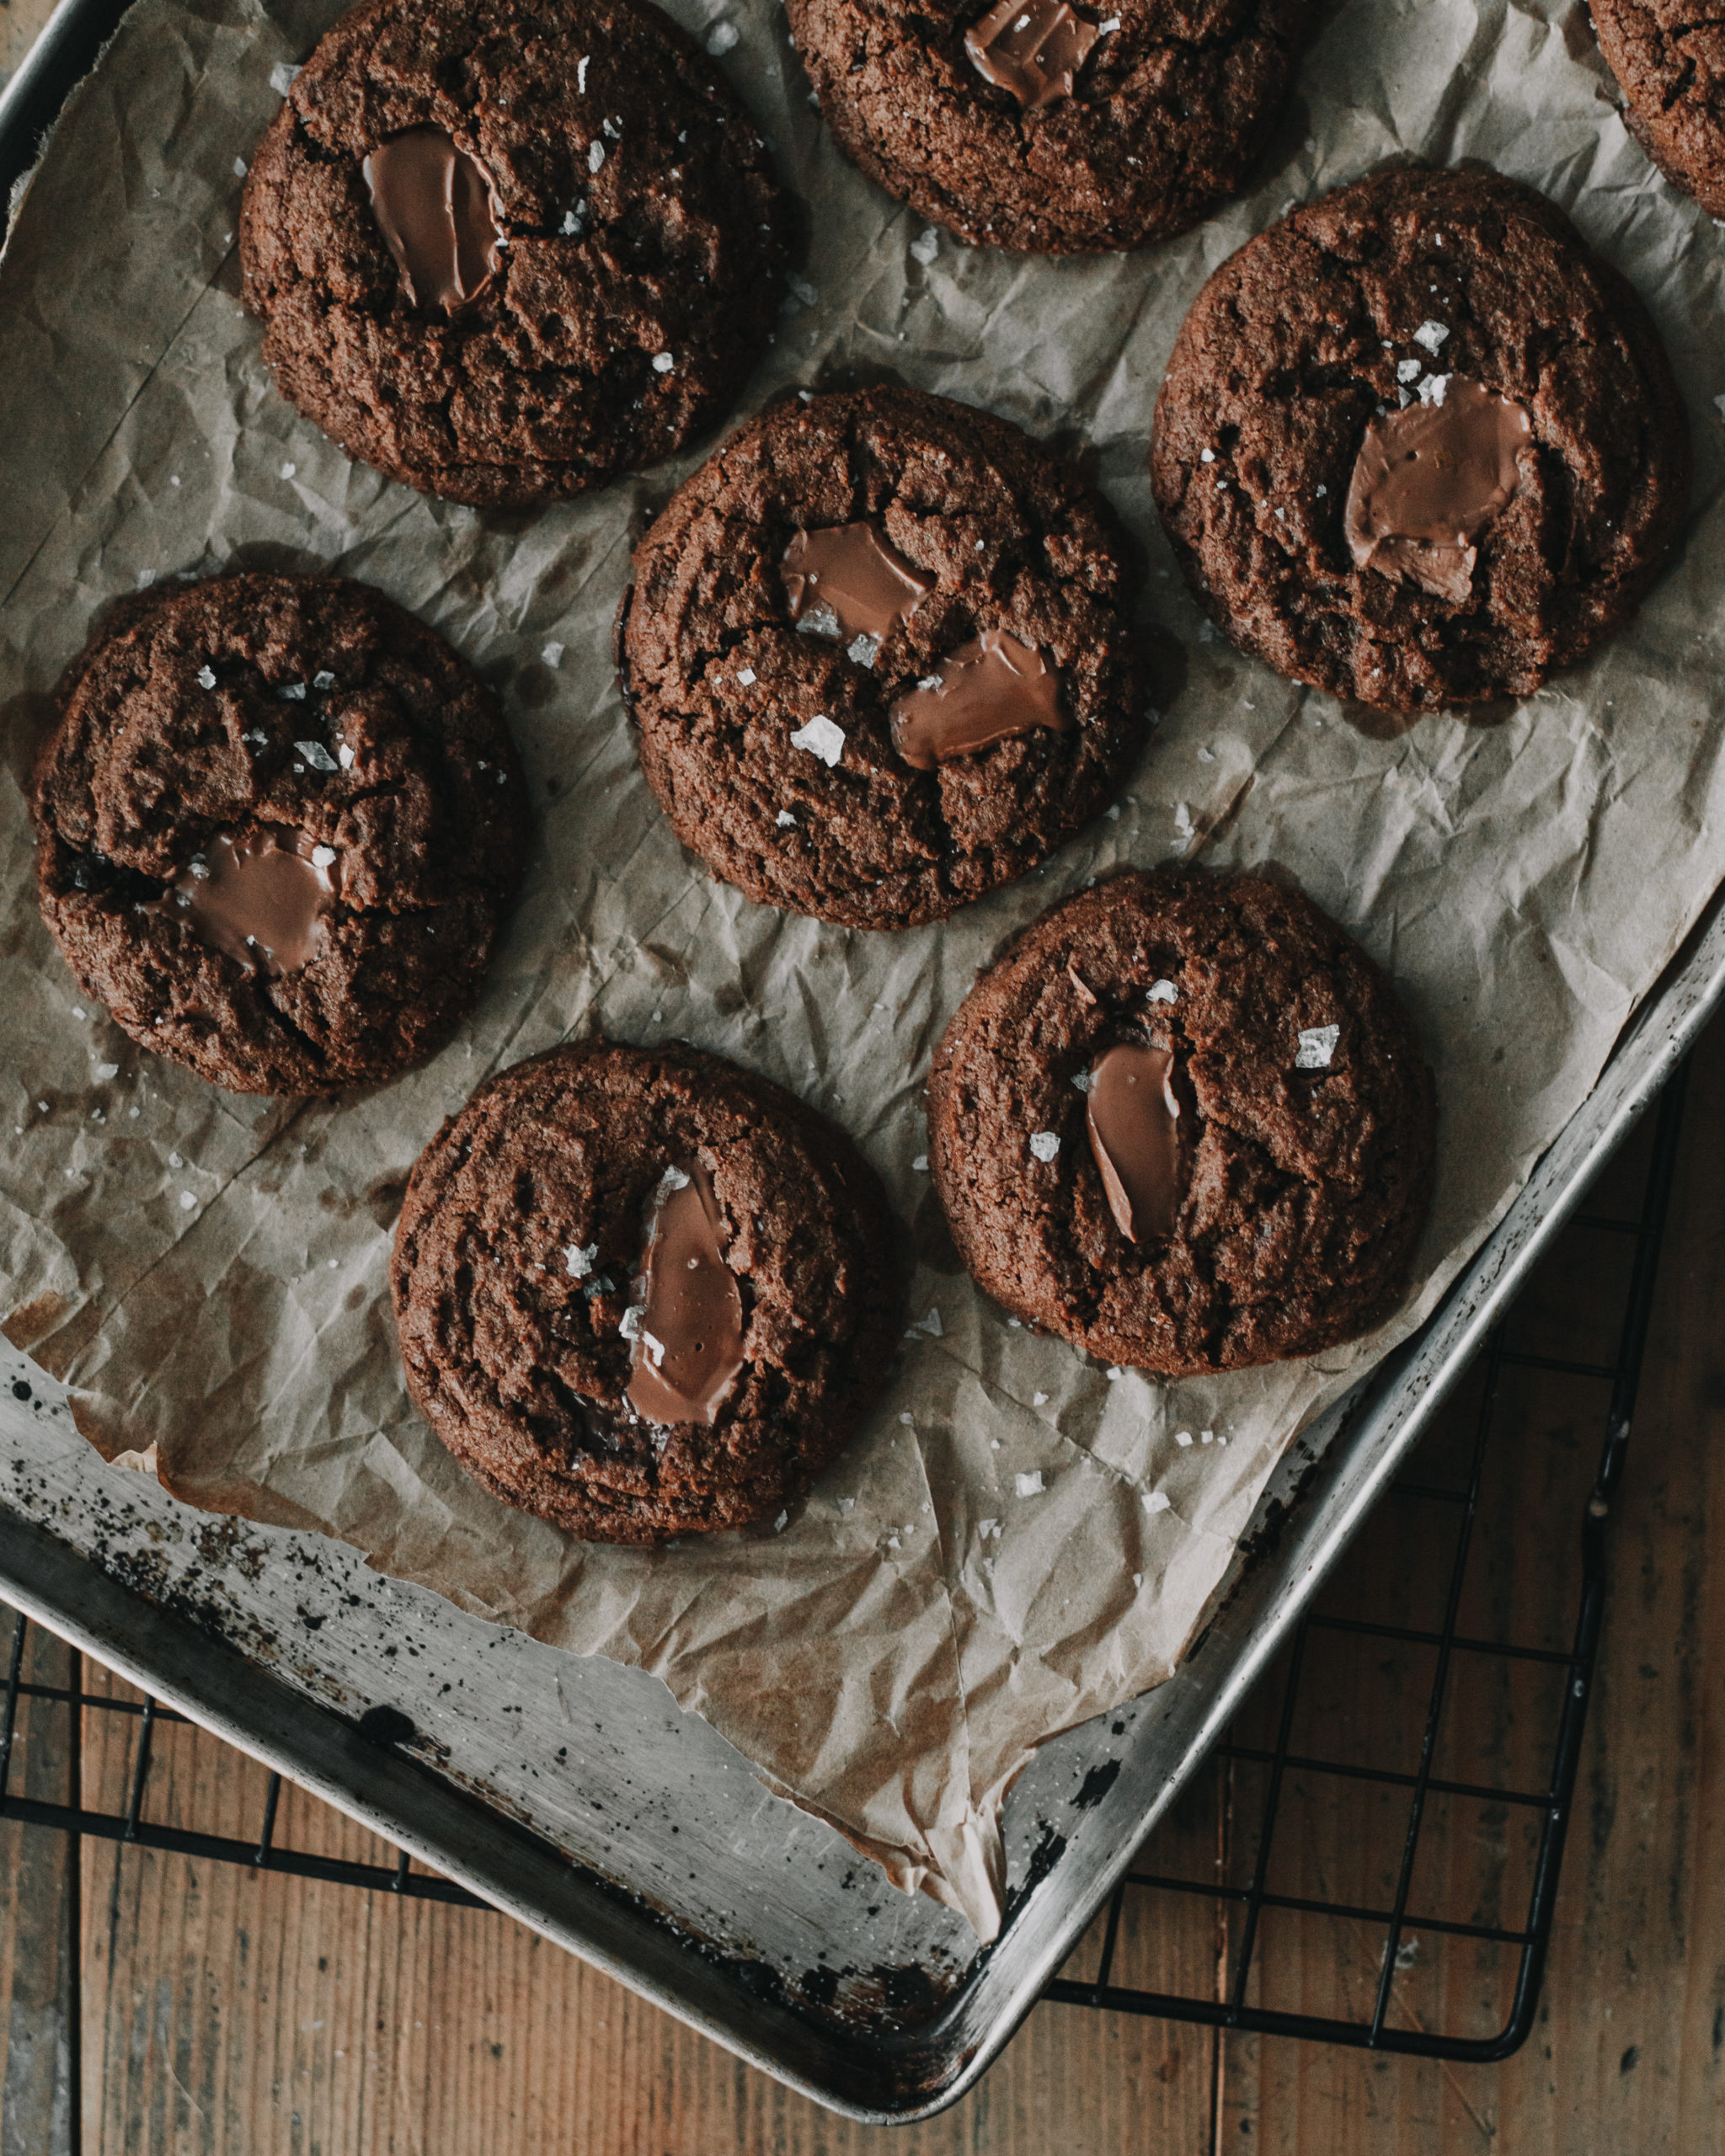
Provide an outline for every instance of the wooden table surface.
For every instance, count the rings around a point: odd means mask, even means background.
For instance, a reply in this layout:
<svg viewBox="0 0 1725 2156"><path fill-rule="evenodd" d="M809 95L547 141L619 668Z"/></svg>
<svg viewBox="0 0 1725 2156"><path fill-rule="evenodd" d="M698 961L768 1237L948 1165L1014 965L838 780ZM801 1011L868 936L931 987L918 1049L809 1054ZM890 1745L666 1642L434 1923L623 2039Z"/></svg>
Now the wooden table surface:
<svg viewBox="0 0 1725 2156"><path fill-rule="evenodd" d="M504 1918L131 1849L0 1824L0 2156L1125 2156L1125 2152L1274 2151L1274 2156L1419 2156L1498 2148L1524 2156L1697 2156L1725 2149L1725 1025L1716 1025L1696 1057L1684 1152L1625 1492L1612 1531L1612 1596L1543 2005L1533 2039L1500 2068L1455 2068L1043 2005L973 2095L929 2125L885 2132L837 2121ZM199 1732L173 1732L163 1796L216 1830L243 1833L255 1817L257 1770ZM281 1833L338 1854L371 1851L360 1831L290 1791ZM0 0L0 78L14 66L49 11L49 0ZM61 1798L67 1763L46 1734L22 1745L16 1769L24 1790ZM113 1780L114 1716L86 1716L85 1789ZM38 1676L65 1682L65 1651L38 1635ZM1188 1919L1200 1953L1212 1919L1194 1904Z"/></svg>

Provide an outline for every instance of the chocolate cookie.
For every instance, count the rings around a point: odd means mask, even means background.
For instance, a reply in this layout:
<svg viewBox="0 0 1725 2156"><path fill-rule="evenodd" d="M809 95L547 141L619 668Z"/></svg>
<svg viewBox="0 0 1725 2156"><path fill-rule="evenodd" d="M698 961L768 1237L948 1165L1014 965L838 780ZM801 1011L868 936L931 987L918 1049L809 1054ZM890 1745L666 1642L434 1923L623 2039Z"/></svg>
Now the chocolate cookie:
<svg viewBox="0 0 1725 2156"><path fill-rule="evenodd" d="M371 587L344 579L244 574L190 584L135 604L98 633L67 681L61 719L40 755L31 792L44 919L79 982L138 1043L235 1091L301 1095L392 1076L439 1044L474 1001L519 873L529 828L524 780L496 706L470 669L441 638Z"/></svg>
<svg viewBox="0 0 1725 2156"><path fill-rule="evenodd" d="M1065 0L1017 0L912 8L903 0L788 0L788 21L825 120L846 155L873 181L968 243L1055 254L1140 248L1189 228L1241 187L1268 141L1316 17L1314 0L1121 0L1116 11L1075 13Z"/></svg>
<svg viewBox="0 0 1725 2156"><path fill-rule="evenodd" d="M416 1163L397 1231L391 1278L408 1385L417 1406L465 1470L504 1501L585 1538L632 1544L739 1525L781 1512L850 1438L882 1381L899 1326L900 1288L889 1216L879 1181L844 1135L778 1087L716 1056L677 1044L649 1050L601 1043L551 1050L493 1078L438 1134Z"/></svg>
<svg viewBox="0 0 1725 2156"><path fill-rule="evenodd" d="M1122 875L1053 908L976 985L948 1026L930 1075L931 1169L960 1253L979 1283L1012 1312L1108 1361L1178 1377L1310 1355L1365 1331L1391 1312L1432 1195L1434 1117L1432 1082L1413 1027L1373 962L1303 895L1257 878L1168 871Z"/></svg>
<svg viewBox="0 0 1725 2156"><path fill-rule="evenodd" d="M1627 123L1660 170L1717 220L1725 220L1725 7L1717 0L1591 0L1591 13L1599 43L1625 95Z"/></svg>
<svg viewBox="0 0 1725 2156"><path fill-rule="evenodd" d="M618 677L638 727L643 770L681 840L755 900L852 926L893 929L932 921L1034 867L1107 805L1132 766L1146 734L1144 695L1125 542L1110 509L1073 470L1002 420L941 398L901 388L787 399L745 427L680 489L637 550L635 583L617 617Z"/></svg>
<svg viewBox="0 0 1725 2156"><path fill-rule="evenodd" d="M246 185L240 234L246 305L266 323L263 355L284 395L353 456L419 488L476 505L530 504L567 498L672 451L736 395L768 338L780 293L785 214L760 136L718 72L668 17L640 0L374 0L342 18L318 44L260 146Z"/></svg>
<svg viewBox="0 0 1725 2156"><path fill-rule="evenodd" d="M1590 251L1560 211L1533 190L1482 168L1385 172L1296 211L1237 252L1208 281L1180 330L1156 408L1151 469L1162 521L1202 605L1238 644L1285 675L1343 697L1406 713L1532 691L1631 616L1669 554L1686 510L1690 472L1687 424L1657 331L1630 286Z"/></svg>

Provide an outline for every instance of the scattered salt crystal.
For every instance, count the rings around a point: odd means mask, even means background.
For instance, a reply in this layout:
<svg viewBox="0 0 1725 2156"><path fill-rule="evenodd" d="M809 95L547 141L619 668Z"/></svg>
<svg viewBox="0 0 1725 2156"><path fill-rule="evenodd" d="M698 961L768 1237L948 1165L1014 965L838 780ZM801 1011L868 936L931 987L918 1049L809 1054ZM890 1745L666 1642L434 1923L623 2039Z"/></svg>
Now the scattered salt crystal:
<svg viewBox="0 0 1725 2156"><path fill-rule="evenodd" d="M1197 750L1198 760L1203 762L1210 763L1215 760L1213 752L1206 747L1201 746Z"/></svg>
<svg viewBox="0 0 1725 2156"><path fill-rule="evenodd" d="M339 766L343 770L350 769L355 761L355 753L350 746L344 744L339 748L338 753Z"/></svg>
<svg viewBox="0 0 1725 2156"><path fill-rule="evenodd" d="M154 583L156 573L153 568L145 568L138 570L136 580L137 588L141 590L149 588Z"/></svg>
<svg viewBox="0 0 1725 2156"><path fill-rule="evenodd" d="M667 350L654 354L652 361L653 371L660 374L667 374L672 371L675 362L671 353Z"/></svg>
<svg viewBox="0 0 1725 2156"><path fill-rule="evenodd" d="M578 62L577 69L578 83L578 93L585 95L586 89L586 79L587 71L590 64L590 56L585 56Z"/></svg>
<svg viewBox="0 0 1725 2156"><path fill-rule="evenodd" d="M886 1545L889 1550L897 1550L901 1547L899 1537L895 1535L891 1535L887 1538Z"/></svg>
<svg viewBox="0 0 1725 2156"><path fill-rule="evenodd" d="M787 274L786 282L788 289L804 306L811 308L818 305L820 295L818 288L804 277L793 273Z"/></svg>
<svg viewBox="0 0 1725 2156"><path fill-rule="evenodd" d="M776 1534L782 1532L788 1524L788 1511L782 1511L777 1517L774 1522L774 1530Z"/></svg>
<svg viewBox="0 0 1725 2156"><path fill-rule="evenodd" d="M1427 320L1413 334L1413 340L1422 346L1434 357L1450 333L1446 326L1432 320Z"/></svg>
<svg viewBox="0 0 1725 2156"><path fill-rule="evenodd" d="M740 42L740 32L734 24L728 20L723 20L715 24L707 40L707 50L711 56L719 58L730 51Z"/></svg>
<svg viewBox="0 0 1725 2156"><path fill-rule="evenodd" d="M776 824L780 828L796 827L797 819L793 813L782 809L776 814Z"/></svg>
<svg viewBox="0 0 1725 2156"><path fill-rule="evenodd" d="M216 685L216 677L212 669L207 664L200 669L196 677L199 685L206 689L213 689Z"/></svg>
<svg viewBox="0 0 1725 2156"><path fill-rule="evenodd" d="M542 647L541 657L544 664L553 669L559 668L566 647L563 643L553 641Z"/></svg>
<svg viewBox="0 0 1725 2156"><path fill-rule="evenodd" d="M900 1424L904 1426L912 1426L914 1422L913 1414L909 1411L900 1412L899 1418Z"/></svg>
<svg viewBox="0 0 1725 2156"><path fill-rule="evenodd" d="M931 1307L921 1322L921 1327L928 1336L937 1338L943 1336L943 1327L938 1307Z"/></svg>
<svg viewBox="0 0 1725 2156"><path fill-rule="evenodd" d="M336 858L335 849L323 844L313 847L311 857L313 866L321 868L327 868L333 865Z"/></svg>
<svg viewBox="0 0 1725 2156"><path fill-rule="evenodd" d="M179 1204L182 1210L189 1211L195 1209L196 1203L195 1196L189 1191L183 1191L179 1196Z"/></svg>
<svg viewBox="0 0 1725 2156"><path fill-rule="evenodd" d="M1327 1068L1332 1062L1339 1038L1339 1026L1332 1025L1301 1029L1295 1063L1295 1069L1306 1070Z"/></svg>
<svg viewBox="0 0 1725 2156"><path fill-rule="evenodd" d="M1188 1448L1193 1443L1192 1433L1186 1430L1178 1430L1173 1433L1176 1444L1183 1448Z"/></svg>
<svg viewBox="0 0 1725 2156"><path fill-rule="evenodd" d="M846 648L846 655L855 663L865 668L872 669L879 648L880 638L865 632L858 634Z"/></svg>
<svg viewBox="0 0 1725 2156"><path fill-rule="evenodd" d="M1396 372L1398 383L1410 383L1415 381L1422 372L1422 362L1413 359L1407 359L1398 363Z"/></svg>
<svg viewBox="0 0 1725 2156"><path fill-rule="evenodd" d="M1169 1508L1172 1502L1165 1492L1158 1490L1146 1494L1143 1501L1146 1510L1153 1514Z"/></svg>
<svg viewBox="0 0 1725 2156"><path fill-rule="evenodd" d="M752 686L756 679L756 675L751 668L745 667L740 670L736 677L740 685L745 686Z"/></svg>
<svg viewBox="0 0 1725 2156"><path fill-rule="evenodd" d="M986 1539L991 1536L998 1540L1001 1531L1001 1522L997 1518L985 1517L978 1522L978 1531L980 1539Z"/></svg>
<svg viewBox="0 0 1725 2156"><path fill-rule="evenodd" d="M596 1241L584 1247L574 1246L563 1246L569 1276L576 1278L584 1278L590 1273L596 1257L598 1246Z"/></svg>
<svg viewBox="0 0 1725 2156"><path fill-rule="evenodd" d="M939 238L937 228L931 227L924 230L921 235L910 243L910 253L917 262L926 267L932 265L937 258Z"/></svg>
<svg viewBox="0 0 1725 2156"><path fill-rule="evenodd" d="M590 173L597 174L604 162L606 154L604 143L597 138L590 142L588 155L588 163Z"/></svg>
<svg viewBox="0 0 1725 2156"><path fill-rule="evenodd" d="M120 1066L115 1063L109 1062L97 1065L94 1069L94 1077L99 1083L109 1082L118 1075Z"/></svg>
<svg viewBox="0 0 1725 2156"><path fill-rule="evenodd" d="M619 1323L619 1333L623 1337L633 1341L640 1335L642 1318L644 1315L645 1305L627 1307Z"/></svg>
<svg viewBox="0 0 1725 2156"><path fill-rule="evenodd" d="M301 70L298 65L279 61L272 67L269 79L271 87L278 95L286 96L291 89L293 83Z"/></svg>
<svg viewBox="0 0 1725 2156"><path fill-rule="evenodd" d="M1082 1093L1087 1095L1091 1089L1093 1081L1090 1071L1085 1070L1075 1074L1071 1081L1075 1088Z"/></svg>
<svg viewBox="0 0 1725 2156"><path fill-rule="evenodd" d="M1047 1404L1049 1396L1045 1393L1039 1390L1033 1393L1033 1405L1039 1406Z"/></svg>
<svg viewBox="0 0 1725 2156"><path fill-rule="evenodd" d="M790 735L791 744L817 757L830 767L837 766L842 755L846 737L844 730L825 715L816 715L803 728Z"/></svg>
<svg viewBox="0 0 1725 2156"><path fill-rule="evenodd" d="M248 169L247 164L243 158L237 157L233 159L232 168L235 176L242 179L246 179Z"/></svg>
<svg viewBox="0 0 1725 2156"><path fill-rule="evenodd" d="M1424 406L1440 407L1444 404L1449 382L1452 377L1446 374L1429 374L1418 383L1418 392L1420 403Z"/></svg>
<svg viewBox="0 0 1725 2156"><path fill-rule="evenodd" d="M925 1153L915 1156L911 1164L914 1171L919 1172L927 1172L929 1166L929 1156Z"/></svg>
<svg viewBox="0 0 1725 2156"><path fill-rule="evenodd" d="M1215 1432L1211 1430L1204 1430L1200 1432L1200 1443L1207 1444L1213 1443L1215 1439Z"/></svg>
<svg viewBox="0 0 1725 2156"><path fill-rule="evenodd" d="M1173 1005L1178 1000L1178 990L1175 984L1164 977L1156 980L1148 992L1146 1001L1152 1005L1163 1004Z"/></svg>
<svg viewBox="0 0 1725 2156"><path fill-rule="evenodd" d="M1044 1163L1053 1162L1059 1152L1060 1143L1058 1134L1051 1130L1042 1130L1033 1133L1028 1141L1030 1151L1036 1159Z"/></svg>
<svg viewBox="0 0 1725 2156"><path fill-rule="evenodd" d="M837 1508L841 1513L847 1514L854 1510L856 1500L852 1497L841 1497L836 1500Z"/></svg>
<svg viewBox="0 0 1725 2156"><path fill-rule="evenodd" d="M1316 498L1321 499L1327 498L1327 487L1323 484L1318 484L1315 489Z"/></svg>
<svg viewBox="0 0 1725 2156"><path fill-rule="evenodd" d="M88 1014L83 1006L74 1006L72 1011L73 1017L79 1021L85 1021Z"/></svg>
<svg viewBox="0 0 1725 2156"><path fill-rule="evenodd" d="M296 464L290 461L284 462L280 467L280 477L284 479L291 479L295 477L296 471Z"/></svg>
<svg viewBox="0 0 1725 2156"><path fill-rule="evenodd" d="M312 741L296 741L295 749L312 770L320 772L333 772L339 768L336 760L321 743Z"/></svg>
<svg viewBox="0 0 1725 2156"><path fill-rule="evenodd" d="M1108 1366L1105 1374L1107 1380L1110 1382L1117 1382L1122 1380L1124 1374L1121 1366Z"/></svg>
<svg viewBox="0 0 1725 2156"><path fill-rule="evenodd" d="M1177 834L1183 838L1189 837L1193 835L1194 826L1188 804L1183 802L1176 803L1174 814L1174 823Z"/></svg>
<svg viewBox="0 0 1725 2156"><path fill-rule="evenodd" d="M1207 447L1200 451L1200 460L1203 463L1210 464L1215 462L1215 457L1214 451Z"/></svg>
<svg viewBox="0 0 1725 2156"><path fill-rule="evenodd" d="M1028 1473L1021 1472L1015 1474L1015 1484L1017 1493L1020 1497L1042 1493L1044 1486L1042 1470L1034 1470Z"/></svg>

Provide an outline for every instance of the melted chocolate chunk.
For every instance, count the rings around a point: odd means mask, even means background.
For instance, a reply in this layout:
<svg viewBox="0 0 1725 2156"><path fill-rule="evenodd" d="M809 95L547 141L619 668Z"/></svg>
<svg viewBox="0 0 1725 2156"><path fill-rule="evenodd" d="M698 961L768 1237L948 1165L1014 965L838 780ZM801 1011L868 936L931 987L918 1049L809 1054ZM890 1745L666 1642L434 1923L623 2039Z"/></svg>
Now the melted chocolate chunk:
<svg viewBox="0 0 1725 2156"><path fill-rule="evenodd" d="M1024 110L1039 110L1071 95L1076 77L1101 34L1097 27L1076 16L1065 0L1002 0L965 33L965 49L973 65L989 83L1007 91Z"/></svg>
<svg viewBox="0 0 1725 2156"><path fill-rule="evenodd" d="M201 942L235 959L251 974L261 969L273 978L299 970L319 953L327 936L327 920L336 891L334 851L302 831L286 835L264 829L234 838L221 834L157 905L186 924Z"/></svg>
<svg viewBox="0 0 1725 2156"><path fill-rule="evenodd" d="M933 586L936 579L921 573L891 545L873 524L865 520L829 529L798 531L782 557L781 570L793 622L815 632L851 638L866 636L876 648Z"/></svg>
<svg viewBox="0 0 1725 2156"><path fill-rule="evenodd" d="M713 1424L745 1364L743 1306L738 1280L725 1263L720 1244L722 1224L709 1177L698 1162L667 1172L653 1216L642 1283L636 1289L643 1300L627 1397L640 1414L656 1425Z"/></svg>
<svg viewBox="0 0 1725 2156"><path fill-rule="evenodd" d="M1404 575L1437 596L1461 604L1470 597L1477 549L1470 542L1489 519L1510 500L1519 482L1517 452L1531 437L1531 419L1523 405L1487 390L1478 382L1451 376L1439 400L1412 404L1371 423L1354 467L1345 510L1345 533L1354 563L1392 577Z"/></svg>
<svg viewBox="0 0 1725 2156"><path fill-rule="evenodd" d="M364 158L362 170L378 224L403 277L412 304L425 310L439 307L451 315L480 296L502 267L501 231L494 189L483 168L440 127L423 125L387 139Z"/></svg>
<svg viewBox="0 0 1725 2156"><path fill-rule="evenodd" d="M1171 1049L1130 1042L1109 1049L1092 1068L1086 1118L1090 1141L1114 1217L1123 1235L1135 1244L1165 1238L1173 1231L1184 1193L1188 1167L1182 1106L1175 1087L1175 1059Z"/></svg>
<svg viewBox="0 0 1725 2156"><path fill-rule="evenodd" d="M941 662L939 672L921 682L895 704L891 715L892 738L899 754L913 768L926 770L1041 727L1066 732L1071 724L1059 706L1059 674L1049 666L1042 653L1005 632L988 630Z"/></svg>

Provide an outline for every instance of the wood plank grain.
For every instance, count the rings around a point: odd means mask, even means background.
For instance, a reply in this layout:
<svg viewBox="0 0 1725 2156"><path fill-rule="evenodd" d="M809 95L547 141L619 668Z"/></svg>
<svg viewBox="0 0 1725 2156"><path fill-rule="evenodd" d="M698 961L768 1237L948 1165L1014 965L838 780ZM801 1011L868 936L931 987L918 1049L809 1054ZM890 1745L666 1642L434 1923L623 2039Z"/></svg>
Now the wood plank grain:
<svg viewBox="0 0 1725 2156"><path fill-rule="evenodd" d="M67 1837L0 1821L0 1995L8 2009L0 2022L0 2156L74 2156L79 2121L73 2049L79 2030L76 1951L76 1845ZM8 1785L15 1793L50 1803L74 1801L77 1782L71 1710L58 1703L26 1700L19 1706ZM66 1687L72 1681L77 1658L56 1639L31 1628L22 1674L25 1683ZM9 1610L0 1612L0 1668L10 1661L15 1620Z"/></svg>

